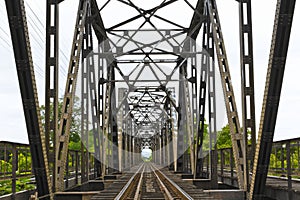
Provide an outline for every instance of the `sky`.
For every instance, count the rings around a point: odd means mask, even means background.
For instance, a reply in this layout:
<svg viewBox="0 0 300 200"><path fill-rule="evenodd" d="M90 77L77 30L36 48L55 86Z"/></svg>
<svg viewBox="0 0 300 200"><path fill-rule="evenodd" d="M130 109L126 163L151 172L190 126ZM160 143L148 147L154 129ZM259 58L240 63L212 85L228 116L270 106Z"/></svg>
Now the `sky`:
<svg viewBox="0 0 300 200"><path fill-rule="evenodd" d="M15 142L28 143L27 134L17 77L15 63L12 51L10 36L4 1L0 1L0 17L1 21L0 32L0 58L1 62L0 73L0 141L11 141ZM300 54L300 5L296 3L294 18L284 78L274 140L279 140L299 137L299 129L297 125L300 119L299 115L300 111L300 79L297 77L300 72L299 64ZM276 0L252 0L253 35L254 51L255 85L256 118L258 130L267 67L268 63L276 4ZM217 0L222 29L226 47L238 109L241 118L240 76L239 51L239 36L238 5L236 1L232 0ZM45 1L25 0L25 5L26 9L35 69L40 105L44 104L44 64L45 52L44 48L45 44L44 40L45 36ZM60 76L59 96L61 97L64 90L68 63L70 52L77 7L77 1L73 0L66 0L60 4ZM178 10L177 14L181 8L173 8Z"/></svg>

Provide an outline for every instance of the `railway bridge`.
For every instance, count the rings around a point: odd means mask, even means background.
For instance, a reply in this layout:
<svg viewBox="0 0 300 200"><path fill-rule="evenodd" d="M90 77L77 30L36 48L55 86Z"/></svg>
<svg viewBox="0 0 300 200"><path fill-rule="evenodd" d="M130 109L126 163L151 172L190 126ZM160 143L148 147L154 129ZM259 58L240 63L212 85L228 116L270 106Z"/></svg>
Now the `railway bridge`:
<svg viewBox="0 0 300 200"><path fill-rule="evenodd" d="M287 55L295 5L295 0L277 0L274 24L261 113L258 131L256 128L252 18L251 0L238 0L239 12L240 59L241 89L242 110L238 110L222 28L216 0L200 0L196 1L178 0L143 1L127 0L78 0L71 3L78 3L74 32L68 66L65 66L66 80L62 103L59 103L59 45L60 25L59 8L63 0L47 0L45 46L45 113L42 121L35 77L35 67L32 55L26 13L28 7L23 0L5 0L10 32L28 136L29 146L25 145L32 162L31 166L36 188L31 198L42 199L249 199L296 199L300 197L295 188L299 184L293 174L299 172L299 139L273 143L274 133ZM29 198L16 194L16 174L19 148L19 144L9 144L12 161L12 199ZM218 149L218 134L225 117L230 131L231 149ZM73 131L72 121L78 120L81 126L76 129L80 133L81 151L69 150L70 137ZM286 178L267 177L272 154L282 165L278 167ZM294 168L290 158L298 151L298 169ZM270 189L270 184L277 182L279 186L288 185L279 193L280 187ZM174 13L175 8L186 11Z"/></svg>

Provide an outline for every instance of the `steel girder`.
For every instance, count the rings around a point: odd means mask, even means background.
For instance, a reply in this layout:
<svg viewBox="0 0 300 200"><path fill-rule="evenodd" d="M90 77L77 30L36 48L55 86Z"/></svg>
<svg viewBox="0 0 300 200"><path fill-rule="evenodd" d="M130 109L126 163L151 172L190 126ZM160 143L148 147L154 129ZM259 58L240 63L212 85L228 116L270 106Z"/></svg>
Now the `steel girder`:
<svg viewBox="0 0 300 200"><path fill-rule="evenodd" d="M202 64L200 75L200 79L199 98L199 104L198 102L199 108L199 118L197 119L198 129L196 129L197 133L196 146L196 150L195 154L196 156L195 161L196 167L196 172L194 175L195 179L197 176L198 178L202 176L201 174L203 169L202 147L204 134L205 124L205 104L207 91L207 79L208 75L207 73L209 65L209 59L210 59L208 54L204 53L202 56L201 60ZM207 18L203 28L203 37L202 46L205 51L207 51L209 42L208 39L210 38L208 37L209 31L209 23Z"/></svg>
<svg viewBox="0 0 300 200"><path fill-rule="evenodd" d="M103 142L102 151L103 153L102 158L103 162L102 171L102 175L104 175L106 170L104 166L107 158L105 148L108 144L108 138L111 138L113 151L112 165L114 169L119 169L118 150L118 136L117 117L116 115L117 111L115 107L116 104L115 84L110 81L114 79L115 69L117 66L114 58L110 51L111 48L109 42L107 41L108 39L99 10L98 5L96 0L91 0L91 11L93 17L91 21L97 38L100 46L101 43L102 48L101 50L103 54L109 53L108 57L108 62L112 62L107 69L107 80L103 81L104 79L104 70L103 66L99 65L99 69L98 98L99 98L98 103L99 108L98 111L98 117L100 121L100 126L102 126L103 133L102 136L102 144ZM104 90L104 85L106 82L106 90ZM109 131L111 135L108 134ZM99 51L100 54L100 48ZM106 95L103 94L106 93Z"/></svg>
<svg viewBox="0 0 300 200"><path fill-rule="evenodd" d="M165 104L164 105L164 109L165 109L167 114L168 114L166 129L166 134L167 139L166 144L169 144L168 152L167 159L168 157L168 163L169 169L174 169L174 158L173 151L174 153L173 144L174 139L173 138L174 134L173 132L174 126L172 116L172 105L169 98L166 98ZM172 88L169 93L171 93L167 96L171 96L172 91ZM173 88L174 91L176 89L174 88Z"/></svg>
<svg viewBox="0 0 300 200"><path fill-rule="evenodd" d="M107 85L110 85L110 99L109 106L110 104L109 111L109 116L108 118L110 122L110 136L112 143L111 149L112 147L112 155L111 162L112 160L111 166L113 167L112 172L117 171L118 171L119 167L119 163L118 146L118 128L117 121L116 102L116 90L115 83L113 82L108 82ZM111 65L110 65L108 69L108 71L111 71L111 76L112 77L108 76L108 81L113 80L115 80L115 63Z"/></svg>
<svg viewBox="0 0 300 200"><path fill-rule="evenodd" d="M90 68L95 66L90 66L90 58L88 57L90 53L93 49L91 34L91 27L89 23L87 23L89 15L90 8L87 8L87 12L86 21L84 28L82 44L82 52L81 61L82 65L81 70L81 155L82 153L81 160L81 182L84 183L89 180L89 112L90 90L89 92L90 84L90 72ZM91 101L92 103L92 98ZM94 133L94 128L93 131Z"/></svg>
<svg viewBox="0 0 300 200"><path fill-rule="evenodd" d="M86 27L87 32L85 40L86 40L86 45L88 48L86 52L84 53L84 57L87 56L87 58L86 62L88 66L88 85L89 89L88 89L90 97L91 110L92 124L94 147L95 167L94 165L95 172L94 170L95 178L102 176L101 175L101 165L100 161L101 157L100 148L100 131L99 120L97 112L98 111L97 98L97 89L95 65L95 58L93 54L90 53L94 50L93 49L92 24L91 23L93 19L91 11L91 9L89 9L89 10Z"/></svg>
<svg viewBox="0 0 300 200"><path fill-rule="evenodd" d="M245 180L247 175L245 169L246 162L245 145L245 139L242 132L239 121L237 109L235 99L234 93L231 81L231 77L226 52L220 21L216 4L215 0L211 0L207 2L207 3L210 20L212 24L213 34L218 61L222 84L228 120L231 134L232 146L234 154L235 164L237 172L238 182L239 188L242 189L247 188Z"/></svg>
<svg viewBox="0 0 300 200"><path fill-rule="evenodd" d="M56 183L55 188L56 191L60 191L64 190L64 176L66 164L68 149L70 128L71 124L73 107L77 78L83 39L83 33L85 25L89 3L89 0L80 0L77 15L71 53L69 64L68 74L63 103L62 110L62 116L61 116L59 129L56 140L56 169L57 175L55 183Z"/></svg>
<svg viewBox="0 0 300 200"><path fill-rule="evenodd" d="M119 160L120 161L119 166L119 171L122 171L122 169L126 169L128 166L128 133L127 120L128 120L125 116L128 110L128 105L126 101L123 106L121 108L118 113L118 127L119 127L118 131L119 136L118 140L119 144L118 148ZM119 105L121 101L126 94L127 93L127 89L125 88L119 88L118 91L118 105Z"/></svg>
<svg viewBox="0 0 300 200"><path fill-rule="evenodd" d="M46 13L46 52L45 75L45 132L47 149L49 150L48 153L49 167L52 168L52 190L55 191L56 170L55 163L56 137L58 126L58 96L59 64L59 3L61 2L55 1L47 0ZM52 147L50 146L52 142Z"/></svg>
<svg viewBox="0 0 300 200"><path fill-rule="evenodd" d="M216 188L218 183L218 179L217 164L218 160L217 149L217 122L216 115L217 117L216 96L216 85L215 60L214 41L213 34L211 26L210 19L208 18L207 34L207 42L208 42L205 47L207 52L209 56L208 60L207 79L208 104L209 118L208 123L209 121L209 136L210 140L211 160L211 170L210 174L211 184L212 188Z"/></svg>
<svg viewBox="0 0 300 200"><path fill-rule="evenodd" d="M178 156L177 163L177 168L176 166L177 172L183 172L185 171L184 166L185 157L184 146L184 138L183 123L185 119L184 120L183 109L185 108L183 102L183 98L179 98L178 107L179 107L178 118L178 125L177 144L177 158ZM179 84L179 96L184 96L183 87L184 89L184 87L182 80ZM183 79L184 75L184 70L182 65L180 68L179 79Z"/></svg>
<svg viewBox="0 0 300 200"><path fill-rule="evenodd" d="M195 56L192 60L191 73L192 82L191 80L192 88L192 105L193 117L192 121L193 125L193 136L195 132L196 134L196 142L195 140L196 146L195 153L191 154L192 155L191 160L192 171L195 171L194 176L197 176L197 170L196 172L197 166L199 170L199 164L198 159L199 155L198 153L199 147L201 148L202 147L197 144L202 143L203 137L200 136L203 135L203 134L200 123L201 114L199 109L197 109L197 104L196 106L197 99L202 97L198 97L197 76L197 72L198 68L197 63L197 59ZM189 27L187 30L187 39L186 37L187 42L184 45L183 49L187 49L190 45L191 50L194 49L192 48L197 49L196 44L196 40L199 34L201 28L205 19L204 12L204 2L203 0L199 0L196 5L192 19ZM203 86L204 85L200 83L200 92L202 90L201 86ZM202 125L204 125L204 118L203 116L203 121ZM205 104L205 99L203 103L202 105ZM181 63L179 59L178 64ZM188 44L189 42L193 44ZM202 102L197 102L200 103Z"/></svg>
<svg viewBox="0 0 300 200"><path fill-rule="evenodd" d="M207 37L215 42L224 92L229 123L232 135L233 147L240 189L247 189L247 140L247 129L251 130L252 138L252 146L251 159L253 159L253 147L255 143L255 121L252 36L251 7L251 0L240 0L240 30L243 120L243 134L240 128L231 81L223 38L215 0L208 1L198 0L193 18L189 28L182 27L174 22L162 18L154 14L157 10L176 2L176 0L165 1L160 5L146 12L127 1L119 1L137 10L140 14L105 30L96 0L91 0L91 17L90 19L99 43L108 39L106 32L113 34L122 30L115 30L125 24L144 17L146 20L148 14L180 28L163 31L177 31L185 33L193 39L197 38L205 17L202 14L206 5L208 7L213 33L206 33ZM39 126L38 106L35 90L35 82L32 69L30 50L26 20L24 20L24 6L22 1L6 1L18 73L27 127L30 133L28 136L33 154L40 160L33 160L37 179L39 195L46 195L51 193L51 184L48 180L43 182L41 177L45 177L48 172L47 152L43 151L49 140L48 137L50 133L55 132L57 113L58 48L58 4L62 1L47 1L46 74L46 143L42 130L38 130ZM250 197L259 199L262 195L270 154L270 146L273 136L277 113L290 32L295 0L289 0L284 3L278 0L273 36L265 95L265 99L262 112L260 132L256 153ZM80 3L71 56L63 109L63 115L60 123L61 125L56 141L56 158L55 167L58 177L54 177L56 190L62 190L63 186L64 168L65 168L72 106L78 67L79 54L81 50L84 24L87 14L88 1L81 0ZM112 119L109 127L109 121L117 113L118 109L111 105L115 105L114 87L115 71L123 75L116 63L136 63L140 61L124 60L114 62L109 71L107 80L104 80L104 68L99 67L98 75L103 82L99 81L98 104L93 99L91 107L98 109L98 117L101 125L114 133L112 141L116 144L117 123ZM211 139L215 142L211 142L210 147L215 148L216 119L215 102L214 70L212 66L207 72L208 76L209 120L213 124L210 128ZM132 50L127 54L134 55L160 55L165 55L171 52L139 52ZM179 80L186 79L186 62L179 59L175 68L179 68L184 75ZM181 81L179 92L182 96L188 92L188 84ZM190 108L187 99L179 101L180 107L187 104L183 110L187 114ZM197 142L201 141L201 135L203 120L198 124ZM89 81L91 98L95 93L95 83ZM125 38L139 45L144 45L130 37L126 38L125 33L130 30L124 30L124 34L121 38ZM54 104L53 111L53 122L50 121L50 104L51 98ZM153 63L161 63L174 62L174 60L159 60L149 59ZM84 74L87 80L93 80L95 73L92 69L90 74ZM97 136L94 132L95 148L100 150L100 138L97 143ZM129 82L128 77L124 77L124 81L129 85L129 91L135 89ZM213 61L214 48L209 46L210 60ZM203 78L200 84L200 90L206 88L206 82ZM50 47L50 35L54 35L54 46ZM192 67L192 77L188 80L193 80L196 71ZM176 107L175 101L170 97L171 106ZM179 125L182 126L182 116L179 112ZM55 19L54 26L50 25L50 18ZM194 90L197 85L197 78L192 84ZM49 4L54 5L54 12L50 11ZM105 99L103 83L107 84ZM135 128L134 123L130 123L132 133ZM30 88L29 92L24 90L24 84ZM129 148L134 149L131 137ZM53 47L54 57L50 56L50 51ZM50 75L50 67L54 67L54 72ZM50 88L50 81L54 82L54 87ZM26 76L21 76L28 72L32 77ZM204 114L200 112L200 120L203 119ZM196 98L197 92L194 92L192 98ZM195 106L193 105L193 116L195 116ZM104 52L111 48L106 45ZM171 78L167 77L165 82L169 82ZM275 85L275 79L280 83ZM250 118L247 118L247 113L250 113ZM167 86L162 84L160 89ZM192 119L188 115L190 124ZM160 142L167 143L167 139ZM191 157L192 169L194 165ZM153 27L157 32L158 30L154 25ZM250 105L250 110L245 109ZM144 64L148 63L143 59ZM55 16L50 16L51 12ZM25 66L21 71L21 66ZM96 118L92 118L94 123ZM173 52L173 55L179 55Z"/></svg>
<svg viewBox="0 0 300 200"><path fill-rule="evenodd" d="M295 4L296 0L278 0L277 2L274 26L268 67L265 86L264 96L261 115L260 124L256 149L251 183L249 199L256 199L258 200L263 199L270 158L275 127L283 79L288 49Z"/></svg>
<svg viewBox="0 0 300 200"><path fill-rule="evenodd" d="M253 56L252 16L251 0L239 0L239 12L240 34L240 52L241 74L242 108L242 118L243 132L245 139L246 166L245 167L246 175L247 175L245 180L247 187L247 191L249 191L249 171L253 168L254 151L256 143L256 129L255 110L254 87L254 79ZM248 130L251 134L251 145L250 152L248 149Z"/></svg>
<svg viewBox="0 0 300 200"><path fill-rule="evenodd" d="M5 0L6 6L13 47L18 77L24 112L30 147L32 158L32 163L37 185L38 196L40 197L47 196L44 198L48 199L52 198L51 193L51 182L49 174L48 161L46 145L45 136L41 123L41 115L40 117L38 98L34 70L33 61L32 59L30 43L24 4L24 0Z"/></svg>

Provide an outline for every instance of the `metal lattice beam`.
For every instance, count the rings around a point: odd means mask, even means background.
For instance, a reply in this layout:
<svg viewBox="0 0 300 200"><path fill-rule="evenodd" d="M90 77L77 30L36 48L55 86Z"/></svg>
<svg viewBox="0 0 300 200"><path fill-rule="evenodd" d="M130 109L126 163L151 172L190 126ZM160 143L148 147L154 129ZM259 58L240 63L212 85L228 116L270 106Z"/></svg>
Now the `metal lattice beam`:
<svg viewBox="0 0 300 200"><path fill-rule="evenodd" d="M247 175L246 178L247 191L249 191L249 172L253 165L254 153L256 142L256 129L255 110L254 87L254 79L253 56L252 21L251 4L251 0L244 0L239 2L239 11L240 33L240 40L241 72L242 110L242 118L243 132L245 139L246 144L245 148L246 154L246 165L245 170ZM252 132L251 133L251 148L248 152L248 131Z"/></svg>
<svg viewBox="0 0 300 200"><path fill-rule="evenodd" d="M38 197L47 196L49 200L51 197L51 183L49 174L47 153L45 135L41 123L41 118L39 108L38 98L32 57L28 30L24 4L24 0L5 0L6 6L14 53L18 77L24 112L30 147L32 158L32 163L37 185Z"/></svg>
<svg viewBox="0 0 300 200"><path fill-rule="evenodd" d="M198 101L199 109L199 119L197 119L198 128L197 132L196 147L196 151L195 153L196 157L195 161L196 167L196 172L194 175L195 178L201 176L201 171L202 173L203 167L202 148L204 134L205 124L205 111L206 101L207 79L208 75L207 74L209 62L210 57L209 56L206 52L202 54L201 63L200 81L199 96L199 103ZM206 21L203 28L203 37L202 46L204 51L207 51L209 43L208 38L209 30L209 26L208 21Z"/></svg>
<svg viewBox="0 0 300 200"><path fill-rule="evenodd" d="M275 127L280 98L281 91L288 49L295 4L296 0L278 0L277 2L273 33L268 67L262 108L258 138L255 155L253 171L249 199L263 199L270 158Z"/></svg>
<svg viewBox="0 0 300 200"><path fill-rule="evenodd" d="M45 127L46 143L48 151L49 167L50 167L52 163L52 180L53 192L55 189L54 187L56 178L55 165L55 161L56 139L56 135L58 127L58 96L59 58L59 2L47 0L46 13L46 47L45 80ZM50 148L51 143L54 145Z"/></svg>
<svg viewBox="0 0 300 200"><path fill-rule="evenodd" d="M246 164L245 153L245 139L242 132L239 121L237 109L231 78L230 72L222 31L216 3L215 0L211 0L207 3L211 24L212 22L213 35L216 51L223 90L227 115L228 120L231 134L232 146L234 154L235 163L237 174L239 188L242 189L247 188L245 181L246 173L244 169Z"/></svg>
<svg viewBox="0 0 300 200"><path fill-rule="evenodd" d="M80 0L77 15L71 53L69 65L68 74L65 91L63 104L62 109L62 115L60 120L60 124L58 134L56 140L56 170L57 174L55 187L56 191L60 191L64 190L64 176L67 157L69 140L69 136L72 117L72 112L77 78L81 52L83 39L83 34L87 13L87 9L89 5L89 0Z"/></svg>
<svg viewBox="0 0 300 200"><path fill-rule="evenodd" d="M90 53L91 49L91 45L92 45L89 38L91 33L90 34L89 24L85 23L83 38L81 62L82 63L81 70L81 156L81 182L84 183L88 181L89 179L89 79L90 81L89 70L90 70L88 54ZM89 12L89 7L88 10Z"/></svg>

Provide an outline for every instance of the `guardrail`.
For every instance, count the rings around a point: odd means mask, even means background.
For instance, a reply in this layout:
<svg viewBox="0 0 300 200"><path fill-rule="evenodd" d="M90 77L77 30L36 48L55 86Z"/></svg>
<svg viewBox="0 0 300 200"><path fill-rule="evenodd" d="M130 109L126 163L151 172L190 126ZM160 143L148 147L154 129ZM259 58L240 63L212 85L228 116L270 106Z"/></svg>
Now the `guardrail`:
<svg viewBox="0 0 300 200"><path fill-rule="evenodd" d="M13 193L17 191L16 185L18 180L25 177L31 177L26 184L34 181L31 164L31 155L29 145L4 141L0 141L0 181L11 181L9 185L10 189ZM278 141L273 142L272 152L270 158L269 173L268 175L272 176L285 177L287 181L287 186L289 190L292 190L293 186L292 184L293 180L300 179L300 138L295 138L291 139ZM230 177L232 181L232 186L236 179L235 172L235 168L232 149L230 148L217 149L218 159L218 166L219 176L222 182L225 176ZM66 176L65 183L67 189L69 186L69 178L75 178L75 184L78 184L80 178L81 160L80 161L81 151L74 151L70 150L68 156L68 160L66 168ZM94 157L92 153L90 153L90 173L94 173ZM204 162L203 169L209 169L209 161L208 156L203 159ZM208 173L204 173L203 176L209 177Z"/></svg>
<svg viewBox="0 0 300 200"><path fill-rule="evenodd" d="M26 190L26 186L30 184L34 186L29 188L31 189L34 188L35 183L34 174L32 170L31 156L30 149L28 144L24 144L5 141L0 141L0 196L10 193L14 194L19 191ZM81 174L81 152L79 151L70 150L68 153L68 161L66 167L65 181L65 185L66 189L74 185L79 183L80 178ZM89 167L89 174L94 174L94 158L93 153L89 153L90 166ZM69 183L70 178L75 179L74 183L70 184ZM51 168L50 166L50 174L52 174Z"/></svg>
<svg viewBox="0 0 300 200"><path fill-rule="evenodd" d="M295 138L291 139L278 141L273 142L268 174L269 177L281 177L282 180L286 180L286 186L289 192L293 190L293 182L297 182L300 178L300 138ZM223 182L225 177L231 179L232 186L237 179L235 171L235 166L233 156L233 152L231 148L217 149L218 159L218 171L220 180ZM204 169L209 169L209 161L208 156L204 158ZM208 173L203 173L207 176Z"/></svg>

